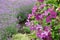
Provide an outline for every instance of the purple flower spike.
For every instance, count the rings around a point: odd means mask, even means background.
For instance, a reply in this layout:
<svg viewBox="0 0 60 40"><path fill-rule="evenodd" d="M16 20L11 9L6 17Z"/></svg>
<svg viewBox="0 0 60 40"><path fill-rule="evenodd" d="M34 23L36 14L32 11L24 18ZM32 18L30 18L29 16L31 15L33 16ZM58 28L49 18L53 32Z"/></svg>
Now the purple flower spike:
<svg viewBox="0 0 60 40"><path fill-rule="evenodd" d="M46 21L47 23L51 22L51 16L47 16Z"/></svg>
<svg viewBox="0 0 60 40"><path fill-rule="evenodd" d="M45 0L38 0L39 2L43 2Z"/></svg>

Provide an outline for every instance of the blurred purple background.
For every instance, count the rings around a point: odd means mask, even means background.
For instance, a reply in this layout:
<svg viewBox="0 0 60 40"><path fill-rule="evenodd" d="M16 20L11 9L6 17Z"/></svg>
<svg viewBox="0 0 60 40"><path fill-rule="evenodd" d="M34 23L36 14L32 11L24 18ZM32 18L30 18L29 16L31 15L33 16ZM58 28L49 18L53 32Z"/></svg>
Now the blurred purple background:
<svg viewBox="0 0 60 40"><path fill-rule="evenodd" d="M31 9L33 6L36 0L0 0L0 28L1 28L11 25L11 24L16 22L16 17L17 13L22 12L20 11L28 12L25 10Z"/></svg>

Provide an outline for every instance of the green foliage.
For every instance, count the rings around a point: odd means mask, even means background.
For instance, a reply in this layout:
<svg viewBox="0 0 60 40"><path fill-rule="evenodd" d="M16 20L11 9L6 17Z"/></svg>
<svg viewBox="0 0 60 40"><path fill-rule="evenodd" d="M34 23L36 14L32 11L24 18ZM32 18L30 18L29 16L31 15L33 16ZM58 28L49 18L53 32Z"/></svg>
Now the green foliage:
<svg viewBox="0 0 60 40"><path fill-rule="evenodd" d="M30 34L29 33L29 37L33 38L37 38L35 32L34 32Z"/></svg>
<svg viewBox="0 0 60 40"><path fill-rule="evenodd" d="M7 35L12 36L12 35L17 33L17 31L15 27L7 27L5 30L7 34Z"/></svg>
<svg viewBox="0 0 60 40"><path fill-rule="evenodd" d="M15 40L30 40L30 39L26 34L22 34L18 33L18 34L13 35L12 39Z"/></svg>
<svg viewBox="0 0 60 40"><path fill-rule="evenodd" d="M29 33L30 33L30 31L29 27L24 27L23 30L24 28L24 32Z"/></svg>
<svg viewBox="0 0 60 40"><path fill-rule="evenodd" d="M46 19L45 17L43 21L43 26L47 26Z"/></svg>
<svg viewBox="0 0 60 40"><path fill-rule="evenodd" d="M36 20L34 20L34 24L37 25L39 22Z"/></svg>
<svg viewBox="0 0 60 40"><path fill-rule="evenodd" d="M20 22L24 21L26 18L26 17L24 13L19 13L17 16L17 17L19 21Z"/></svg>
<svg viewBox="0 0 60 40"><path fill-rule="evenodd" d="M7 40L8 37L12 37L12 35L17 33L18 32L16 26L15 28L16 24L13 24L3 29L3 33L1 33L1 39L3 40Z"/></svg>
<svg viewBox="0 0 60 40"><path fill-rule="evenodd" d="M18 17L19 22L22 22L26 20L27 18L27 14L30 13L31 13L31 9L29 10L24 10L28 12L24 12L24 11L17 14L17 19Z"/></svg>
<svg viewBox="0 0 60 40"><path fill-rule="evenodd" d="M57 0L47 0L46 3L53 4L57 2Z"/></svg>
<svg viewBox="0 0 60 40"><path fill-rule="evenodd" d="M60 37L59 30L60 29L60 24L54 25L54 22L52 23L53 24L53 27L52 27L52 38L56 40L59 40ZM54 21L54 20L53 20Z"/></svg>

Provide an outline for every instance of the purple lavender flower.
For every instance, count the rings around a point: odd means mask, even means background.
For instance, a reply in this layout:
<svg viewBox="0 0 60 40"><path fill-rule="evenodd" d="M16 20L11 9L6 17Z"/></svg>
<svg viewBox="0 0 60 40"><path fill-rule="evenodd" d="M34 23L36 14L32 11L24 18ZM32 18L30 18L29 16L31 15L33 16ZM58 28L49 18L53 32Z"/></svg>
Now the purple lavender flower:
<svg viewBox="0 0 60 40"><path fill-rule="evenodd" d="M47 16L46 21L47 23L51 22L51 16Z"/></svg>
<svg viewBox="0 0 60 40"><path fill-rule="evenodd" d="M39 2L43 2L45 0L38 0Z"/></svg>

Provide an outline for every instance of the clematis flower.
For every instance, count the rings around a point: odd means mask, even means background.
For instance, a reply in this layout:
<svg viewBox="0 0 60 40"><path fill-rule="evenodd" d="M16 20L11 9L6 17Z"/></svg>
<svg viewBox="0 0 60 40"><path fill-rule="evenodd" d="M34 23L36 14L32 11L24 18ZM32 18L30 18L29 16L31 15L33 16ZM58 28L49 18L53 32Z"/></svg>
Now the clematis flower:
<svg viewBox="0 0 60 40"><path fill-rule="evenodd" d="M31 24L29 21L25 23L26 26L30 26Z"/></svg>
<svg viewBox="0 0 60 40"><path fill-rule="evenodd" d="M53 11L53 8L48 8L47 12L48 11L49 12Z"/></svg>
<svg viewBox="0 0 60 40"><path fill-rule="evenodd" d="M51 31L51 27L45 26L44 28L44 32L45 31L49 33Z"/></svg>
<svg viewBox="0 0 60 40"><path fill-rule="evenodd" d="M45 4L41 4L40 7L41 9L47 5Z"/></svg>
<svg viewBox="0 0 60 40"><path fill-rule="evenodd" d="M32 9L32 14L34 14L36 12L37 8L36 4Z"/></svg>
<svg viewBox="0 0 60 40"><path fill-rule="evenodd" d="M38 0L39 2L43 2L45 0Z"/></svg>
<svg viewBox="0 0 60 40"><path fill-rule="evenodd" d="M38 20L43 19L43 15L39 14L36 15L36 20Z"/></svg>
<svg viewBox="0 0 60 40"><path fill-rule="evenodd" d="M36 30L36 28L33 24L31 27L30 25L30 30L33 31L31 30Z"/></svg>
<svg viewBox="0 0 60 40"><path fill-rule="evenodd" d="M44 37L48 36L48 32L45 31L41 33L41 38L46 38Z"/></svg>
<svg viewBox="0 0 60 40"><path fill-rule="evenodd" d="M48 16L49 12L47 11L48 10L44 11L43 15L46 16Z"/></svg>
<svg viewBox="0 0 60 40"><path fill-rule="evenodd" d="M42 39L47 37L49 34L48 32L44 31L42 32L38 32L36 33L37 37Z"/></svg>
<svg viewBox="0 0 60 40"><path fill-rule="evenodd" d="M38 24L37 26L36 24L36 30L38 31L43 30L43 27L42 26Z"/></svg>
<svg viewBox="0 0 60 40"><path fill-rule="evenodd" d="M44 38L41 39L46 40L52 40L51 32L50 32L47 34L49 35Z"/></svg>
<svg viewBox="0 0 60 40"><path fill-rule="evenodd" d="M47 16L46 21L48 23L52 22L51 21L51 16Z"/></svg>
<svg viewBox="0 0 60 40"><path fill-rule="evenodd" d="M57 14L55 11L51 11L50 14L51 18L56 18Z"/></svg>
<svg viewBox="0 0 60 40"><path fill-rule="evenodd" d="M35 14L28 14L28 19L31 19L34 15Z"/></svg>

